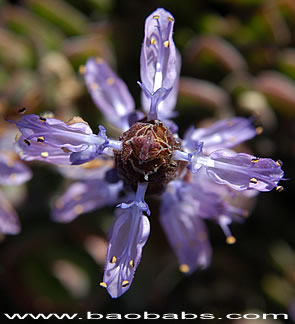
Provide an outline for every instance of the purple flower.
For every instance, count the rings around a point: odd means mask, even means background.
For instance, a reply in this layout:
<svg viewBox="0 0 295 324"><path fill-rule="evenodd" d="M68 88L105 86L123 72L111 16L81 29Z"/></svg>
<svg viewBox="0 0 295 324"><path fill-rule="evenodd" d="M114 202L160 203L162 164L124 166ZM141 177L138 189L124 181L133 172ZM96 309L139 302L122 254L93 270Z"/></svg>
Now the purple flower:
<svg viewBox="0 0 295 324"><path fill-rule="evenodd" d="M4 136L1 137L0 142L0 185L5 186L15 186L20 185L30 180L32 176L31 170L21 161L19 161L16 155L13 151L13 142L12 137L14 134L10 133L9 129L5 129ZM18 234L20 231L20 223L16 212L13 207L4 194L0 193L0 233L9 234Z"/></svg>
<svg viewBox="0 0 295 324"><path fill-rule="evenodd" d="M127 87L123 81L114 73L105 61L100 58L92 58L87 61L85 68L85 81L93 100L102 112L108 121L117 127L125 130L129 128L128 117L134 110L135 105L132 97L129 92Z"/></svg>
<svg viewBox="0 0 295 324"><path fill-rule="evenodd" d="M233 221L242 222L249 211L245 202L259 191L282 190L279 181L283 179L282 163L268 158L261 158L245 153L237 153L230 148L255 136L258 132L249 119L238 117L218 122L210 127L198 129L192 128L187 131L182 141L177 134L177 127L172 120L177 97L180 66L180 58L172 38L174 19L170 13L161 8L152 13L145 21L145 34L140 58L141 72L142 105L146 114L134 111L134 104L126 86L103 60L91 58L87 61L84 71L85 81L92 98L107 120L123 132L119 139L107 138L105 129L100 125L97 136L81 118L65 123L53 118L45 120L34 115L23 116L16 124L22 134L17 142L16 147L21 157L26 160L40 160L56 164L65 164L61 172L79 181L71 185L57 201L53 214L54 220L66 222L85 212L111 204L117 204L116 219L110 234L103 281L99 284L107 289L112 298L118 297L129 289L141 258L143 247L146 243L150 232L149 218L151 212L145 200L145 195L156 195L162 198L160 220L169 242L178 258L180 271L189 274L199 267L204 268L209 265L212 252L204 220L211 220L221 227L229 244L236 242L229 227ZM70 165L103 161L107 162L112 159L115 164L86 172L82 165L77 167ZM121 190L125 193L126 200L119 201Z"/></svg>

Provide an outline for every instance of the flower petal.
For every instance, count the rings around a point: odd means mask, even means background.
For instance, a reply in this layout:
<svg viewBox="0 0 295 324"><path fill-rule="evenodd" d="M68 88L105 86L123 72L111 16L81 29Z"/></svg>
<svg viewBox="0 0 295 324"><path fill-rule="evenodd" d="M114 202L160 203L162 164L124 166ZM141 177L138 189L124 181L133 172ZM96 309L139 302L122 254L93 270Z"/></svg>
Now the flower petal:
<svg viewBox="0 0 295 324"><path fill-rule="evenodd" d="M83 213L89 212L93 210L101 208L104 206L112 204L116 202L118 198L119 193L122 188L122 183L110 184L100 179L96 179L91 181L79 182L72 184L65 192L56 202L55 206L52 211L52 217L55 221L62 222L69 222L75 219L79 215Z"/></svg>
<svg viewBox="0 0 295 324"><path fill-rule="evenodd" d="M206 227L201 218L197 215L195 203L193 199L179 200L176 193L171 193L171 191L167 191L163 196L163 200L161 210L160 221L169 242L177 256L181 271L189 274L196 270L197 267L205 268L209 265L211 257L211 247L208 238Z"/></svg>
<svg viewBox="0 0 295 324"><path fill-rule="evenodd" d="M279 181L282 180L284 173L281 168L281 164L268 158L257 158L249 154L243 153L238 153L228 150L219 150L210 154L208 161L206 163L206 167L208 175L214 182L222 184L227 184L234 189L239 190L254 189L260 191L269 191L276 187Z"/></svg>
<svg viewBox="0 0 295 324"><path fill-rule="evenodd" d="M89 58L86 64L85 75L86 84L94 102L101 111L106 119L115 126L124 130L128 127L127 120L128 115L134 111L134 101L125 83L116 75L105 61L100 58Z"/></svg>
<svg viewBox="0 0 295 324"><path fill-rule="evenodd" d="M112 229L106 257L105 269L103 281L100 285L106 288L111 296L111 297L116 298L120 296L128 290L132 282L135 271L140 261L143 247L147 241L150 231L150 226L148 218L142 214L141 210L135 205L127 209L118 209L116 212L116 220Z"/></svg>
<svg viewBox="0 0 295 324"><path fill-rule="evenodd" d="M0 193L0 232L6 234L18 234L20 231L20 225L18 217L14 209L5 197Z"/></svg>
<svg viewBox="0 0 295 324"><path fill-rule="evenodd" d="M24 165L25 164L20 161L16 160L10 156L6 155L0 153L0 184L3 185L19 185L31 179L32 175L32 174L31 170Z"/></svg>
<svg viewBox="0 0 295 324"><path fill-rule="evenodd" d="M167 119L171 117L171 112L175 105L177 97L178 82L180 69L180 56L177 52L172 36L173 32L174 18L170 13L162 8L160 8L147 17L145 24L145 34L142 48L140 61L141 69L141 80L145 87L149 91L144 91L145 95L155 93L162 88L166 90L172 89L163 102L157 102L162 115L158 114L158 118ZM148 95L147 98L142 97L142 102L145 110L149 111L150 107L149 103L153 96Z"/></svg>
<svg viewBox="0 0 295 324"><path fill-rule="evenodd" d="M18 140L18 145L27 157L27 160L40 160L40 155L49 162L56 163L65 162L65 165L69 163L68 159L70 155L70 162L78 164L87 162L102 153L102 147L103 149L108 141L104 129L101 125L99 135L94 135L88 124L78 117L75 117L67 123L54 118L45 118L32 114L30 115L23 115L20 121L14 122L23 135ZM49 153L58 157L48 159ZM58 149L62 150L65 154L58 151Z"/></svg>
<svg viewBox="0 0 295 324"><path fill-rule="evenodd" d="M250 139L257 135L256 129L250 120L245 118L240 117L236 117L230 119L218 121L211 126L207 128L191 128L185 133L184 138L183 144L186 149L190 150L194 150L196 146L202 142L204 143L203 148L206 153L209 153L222 148L230 148L235 146L240 143Z"/></svg>
<svg viewBox="0 0 295 324"><path fill-rule="evenodd" d="M39 160L40 161L59 165L70 165L71 163L70 158L71 152L60 148L54 147L35 141L31 141L30 145L25 144L26 136L22 136L15 142L14 147L16 151L19 155L22 160L27 161Z"/></svg>

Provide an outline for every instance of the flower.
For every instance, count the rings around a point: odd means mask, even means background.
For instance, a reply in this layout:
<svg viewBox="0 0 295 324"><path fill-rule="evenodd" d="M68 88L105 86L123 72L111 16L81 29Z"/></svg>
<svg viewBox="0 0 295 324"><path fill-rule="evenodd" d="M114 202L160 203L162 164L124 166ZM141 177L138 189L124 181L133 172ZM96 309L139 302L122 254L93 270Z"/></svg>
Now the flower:
<svg viewBox="0 0 295 324"><path fill-rule="evenodd" d="M177 134L177 127L171 119L175 114L180 66L180 56L172 39L174 17L167 11L161 8L155 11L146 19L144 39L141 52L141 75L142 103L146 116L135 111L133 100L126 86L102 59L89 58L83 70L87 87L95 103L110 123L123 131L122 136L117 139L108 138L105 129L100 125L98 134L94 134L86 122L77 117L66 123L53 118L40 118L35 115L25 115L15 123L22 134L16 143L20 156L26 160L39 160L56 164L73 165L113 159L115 165L102 172L98 168L96 176L90 177L73 184L58 201L52 217L59 221L70 221L79 214L113 203L117 203L116 218L110 234L103 281L99 284L107 289L112 298L118 297L129 289L141 258L143 248L147 241L150 230L149 217L151 213L144 196L156 194L162 198L160 213L160 220L168 239L178 258L180 271L190 274L199 267L205 268L209 265L211 257L211 248L204 220L211 220L218 224L225 233L227 243L232 244L236 241L228 226L234 221L242 222L247 212L238 201L247 199L259 191L282 190L279 181L283 179L282 163L268 158L260 158L244 153L237 153L231 149L236 145L255 136L258 132L250 119L238 117L225 120L203 129L189 128L182 141ZM75 169L83 178L85 174L82 165ZM119 201L119 194L123 189L126 199Z"/></svg>
<svg viewBox="0 0 295 324"><path fill-rule="evenodd" d="M13 150L13 141L12 137L15 132L12 132L9 128L1 129L2 133L0 141L0 185L5 186L15 186L20 185L30 180L32 176L32 172L23 162L19 160L17 156ZM18 234L20 231L20 225L17 213L14 209L11 204L5 196L5 195L0 192L0 232L4 234Z"/></svg>

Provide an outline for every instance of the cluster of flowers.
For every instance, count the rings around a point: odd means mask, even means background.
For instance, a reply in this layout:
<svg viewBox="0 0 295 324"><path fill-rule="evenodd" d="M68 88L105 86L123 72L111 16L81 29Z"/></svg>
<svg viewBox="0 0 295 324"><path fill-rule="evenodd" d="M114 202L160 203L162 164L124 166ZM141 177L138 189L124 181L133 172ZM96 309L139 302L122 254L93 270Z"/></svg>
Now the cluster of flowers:
<svg viewBox="0 0 295 324"><path fill-rule="evenodd" d="M134 102L125 84L111 69L105 61L99 58L90 58L81 69L91 96L109 123L122 130L122 136L118 139L108 138L104 127L99 125L99 132L94 134L88 124L78 116L66 122L55 119L23 114L21 119L15 123L21 133L16 143L16 148L21 158L26 161L39 160L59 165L70 165L84 180L73 184L57 202L52 216L58 221L70 221L80 214L106 205L117 204L115 221L110 233L103 280L100 285L106 288L112 297L117 298L128 290L140 261L143 248L150 234L150 210L144 195L156 195L161 198L160 221L169 241L177 256L180 270L188 274L200 267L205 268L210 262L211 248L204 220L209 219L220 225L229 244L236 242L228 227L234 221L241 221L247 211L233 203L237 197L252 195L259 191L282 190L278 183L284 177L280 161L235 152L230 148L257 135L257 130L249 119L239 117L221 121L207 128L190 128L180 140L177 125L171 120L175 115L181 59L173 41L174 17L161 7L146 18L145 33L140 59L141 73L142 104L144 113L135 111ZM96 168L85 168L90 162L100 166Z"/></svg>

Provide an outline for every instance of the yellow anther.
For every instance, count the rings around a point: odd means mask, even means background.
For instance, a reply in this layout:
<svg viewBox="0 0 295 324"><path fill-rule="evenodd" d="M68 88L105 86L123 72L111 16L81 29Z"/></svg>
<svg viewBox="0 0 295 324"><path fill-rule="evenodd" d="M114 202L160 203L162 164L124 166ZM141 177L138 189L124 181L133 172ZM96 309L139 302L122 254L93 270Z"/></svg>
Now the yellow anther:
<svg viewBox="0 0 295 324"><path fill-rule="evenodd" d="M129 281L128 280L124 280L122 283L122 287L125 287L129 285Z"/></svg>
<svg viewBox="0 0 295 324"><path fill-rule="evenodd" d="M168 48L169 46L169 41L168 40L163 43L164 47Z"/></svg>
<svg viewBox="0 0 295 324"><path fill-rule="evenodd" d="M117 259L114 255L113 257L112 257L110 262L113 263L115 263Z"/></svg>
<svg viewBox="0 0 295 324"><path fill-rule="evenodd" d="M276 189L276 191L280 192L284 190L284 187L282 186L277 186Z"/></svg>
<svg viewBox="0 0 295 324"><path fill-rule="evenodd" d="M280 160L277 160L276 163L280 168L283 164L284 163Z"/></svg>
<svg viewBox="0 0 295 324"><path fill-rule="evenodd" d="M21 136L22 135L18 134L15 136L15 141L19 141L19 140Z"/></svg>
<svg viewBox="0 0 295 324"><path fill-rule="evenodd" d="M184 273L188 273L190 271L190 267L186 264L182 264L179 266L179 270Z"/></svg>
<svg viewBox="0 0 295 324"><path fill-rule="evenodd" d="M26 139L24 139L24 143L28 145L29 147L31 145L30 140Z"/></svg>
<svg viewBox="0 0 295 324"><path fill-rule="evenodd" d="M114 84L115 80L113 79L115 78L109 77L106 81L109 86L110 84L110 86Z"/></svg>
<svg viewBox="0 0 295 324"><path fill-rule="evenodd" d="M44 142L44 140L45 140L43 136L41 136L37 138L37 142Z"/></svg>
<svg viewBox="0 0 295 324"><path fill-rule="evenodd" d="M171 17L168 17L168 21L173 22L175 20Z"/></svg>
<svg viewBox="0 0 295 324"><path fill-rule="evenodd" d="M155 15L154 14L153 19L159 19L161 17L159 15Z"/></svg>
<svg viewBox="0 0 295 324"><path fill-rule="evenodd" d="M258 136L259 135L263 132L263 128L260 126L256 128L256 132Z"/></svg>
<svg viewBox="0 0 295 324"><path fill-rule="evenodd" d="M86 67L84 65L80 65L82 66L79 66L79 73L81 74L85 74L86 70Z"/></svg>
<svg viewBox="0 0 295 324"><path fill-rule="evenodd" d="M50 155L49 154L48 152L42 152L41 155L41 157L46 158Z"/></svg>
<svg viewBox="0 0 295 324"><path fill-rule="evenodd" d="M256 184L258 183L258 180L255 178L251 178L250 181L251 183Z"/></svg>
<svg viewBox="0 0 295 324"><path fill-rule="evenodd" d="M255 158L251 160L251 162L256 163L260 160L259 158Z"/></svg>
<svg viewBox="0 0 295 324"><path fill-rule="evenodd" d="M231 245L232 244L236 243L236 238L233 236L228 236L226 239L226 243Z"/></svg>
<svg viewBox="0 0 295 324"><path fill-rule="evenodd" d="M134 260L130 260L129 264L133 269L134 265Z"/></svg>
<svg viewBox="0 0 295 324"><path fill-rule="evenodd" d="M81 205L79 204L74 207L74 211L76 214L80 214L84 212L84 207Z"/></svg>
<svg viewBox="0 0 295 324"><path fill-rule="evenodd" d="M90 84L90 88L93 90L97 90L98 88L98 84L95 82L94 82Z"/></svg>
<svg viewBox="0 0 295 324"><path fill-rule="evenodd" d="M248 216L249 218L249 213L246 209L243 213L243 217L247 218Z"/></svg>
<svg viewBox="0 0 295 324"><path fill-rule="evenodd" d="M47 119L43 117L41 116L39 117L40 121L45 122L46 120Z"/></svg>
<svg viewBox="0 0 295 324"><path fill-rule="evenodd" d="M106 288L107 288L107 284L104 282L100 282L100 286Z"/></svg>
<svg viewBox="0 0 295 324"><path fill-rule="evenodd" d="M61 147L61 149L62 149L64 153L69 153L72 152L68 149L64 147Z"/></svg>
<svg viewBox="0 0 295 324"><path fill-rule="evenodd" d="M155 45L156 43L155 37L154 39L153 36L150 40L151 45Z"/></svg>

